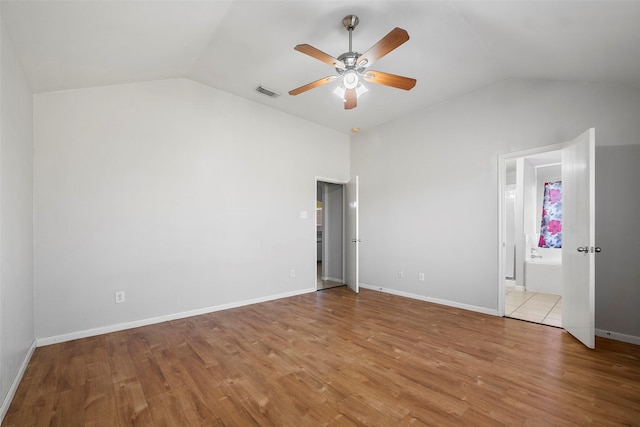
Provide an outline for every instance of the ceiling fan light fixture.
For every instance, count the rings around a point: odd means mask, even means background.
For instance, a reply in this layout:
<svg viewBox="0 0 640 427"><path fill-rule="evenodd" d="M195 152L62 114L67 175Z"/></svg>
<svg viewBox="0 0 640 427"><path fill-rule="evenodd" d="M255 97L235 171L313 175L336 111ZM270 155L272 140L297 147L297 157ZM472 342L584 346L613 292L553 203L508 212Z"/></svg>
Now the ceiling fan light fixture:
<svg viewBox="0 0 640 427"><path fill-rule="evenodd" d="M343 79L343 83L346 89L353 89L357 87L359 82L359 79L355 70L351 69L353 70L349 70L344 74Z"/></svg>
<svg viewBox="0 0 640 427"><path fill-rule="evenodd" d="M346 102L345 96L346 90L342 85L338 85L334 90L333 93L337 95L343 102Z"/></svg>
<svg viewBox="0 0 640 427"><path fill-rule="evenodd" d="M363 94L367 92L368 90L361 82L356 88L356 93L357 97L359 97Z"/></svg>
<svg viewBox="0 0 640 427"><path fill-rule="evenodd" d="M341 84L340 83L333 91L333 93L339 97L343 102L347 102L345 96L347 88ZM363 94L369 91L368 90L360 81L356 86L355 90L356 92L356 96L359 97Z"/></svg>

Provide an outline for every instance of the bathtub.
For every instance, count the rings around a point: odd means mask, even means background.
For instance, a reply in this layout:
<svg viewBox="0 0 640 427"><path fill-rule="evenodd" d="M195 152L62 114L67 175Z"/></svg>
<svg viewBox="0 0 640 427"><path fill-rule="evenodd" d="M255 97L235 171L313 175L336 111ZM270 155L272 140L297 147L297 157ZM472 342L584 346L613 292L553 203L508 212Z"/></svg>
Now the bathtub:
<svg viewBox="0 0 640 427"><path fill-rule="evenodd" d="M563 291L562 280L562 264L560 259L546 258L533 258L525 260L524 282L525 290L533 292L540 292L561 295Z"/></svg>

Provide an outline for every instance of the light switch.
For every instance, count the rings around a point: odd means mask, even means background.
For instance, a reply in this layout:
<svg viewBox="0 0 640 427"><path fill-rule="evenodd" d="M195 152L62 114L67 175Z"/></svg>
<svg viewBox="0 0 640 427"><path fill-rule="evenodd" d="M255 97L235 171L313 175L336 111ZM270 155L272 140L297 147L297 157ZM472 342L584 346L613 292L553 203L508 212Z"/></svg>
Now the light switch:
<svg viewBox="0 0 640 427"><path fill-rule="evenodd" d="M306 210L301 210L300 213L300 219L306 219L308 218L308 214Z"/></svg>

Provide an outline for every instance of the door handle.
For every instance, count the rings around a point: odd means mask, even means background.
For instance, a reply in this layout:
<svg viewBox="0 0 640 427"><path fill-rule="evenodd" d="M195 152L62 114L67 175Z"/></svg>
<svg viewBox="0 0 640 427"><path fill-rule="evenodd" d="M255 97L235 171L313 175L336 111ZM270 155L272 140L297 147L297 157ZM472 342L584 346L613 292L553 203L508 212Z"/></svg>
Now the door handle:
<svg viewBox="0 0 640 427"><path fill-rule="evenodd" d="M588 252L595 253L599 253L602 251L600 247L590 247L592 248L586 247L578 247L577 250L578 252L585 253L590 253Z"/></svg>

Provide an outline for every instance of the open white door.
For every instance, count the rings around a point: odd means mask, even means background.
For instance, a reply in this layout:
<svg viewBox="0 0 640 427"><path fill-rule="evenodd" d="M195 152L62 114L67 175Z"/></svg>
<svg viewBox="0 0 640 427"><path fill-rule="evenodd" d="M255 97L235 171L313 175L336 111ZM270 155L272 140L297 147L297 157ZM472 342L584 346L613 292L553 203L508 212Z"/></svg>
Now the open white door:
<svg viewBox="0 0 640 427"><path fill-rule="evenodd" d="M358 181L358 176L351 179L345 186L345 231L344 235L345 243L345 271L346 283L350 289L357 293L359 292L359 232Z"/></svg>
<svg viewBox="0 0 640 427"><path fill-rule="evenodd" d="M594 235L595 228L594 189L595 131L593 127L572 141L565 144L563 151L563 223L562 266L563 273L562 326L571 334L589 348L595 348L595 254L596 250Z"/></svg>

